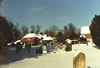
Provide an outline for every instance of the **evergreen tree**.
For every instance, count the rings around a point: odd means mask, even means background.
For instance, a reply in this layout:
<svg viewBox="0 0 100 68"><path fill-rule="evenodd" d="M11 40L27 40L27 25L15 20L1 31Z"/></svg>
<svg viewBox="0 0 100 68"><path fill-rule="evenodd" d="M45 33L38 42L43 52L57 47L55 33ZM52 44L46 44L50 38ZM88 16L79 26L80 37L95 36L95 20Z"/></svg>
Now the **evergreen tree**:
<svg viewBox="0 0 100 68"><path fill-rule="evenodd" d="M12 32L10 27L9 26L8 21L5 17L1 16L0 17L0 32L2 32L6 41L9 42L11 42L13 38L12 37Z"/></svg>
<svg viewBox="0 0 100 68"><path fill-rule="evenodd" d="M90 29L93 41L96 45L100 47L100 15L95 15L95 16L92 21L90 27Z"/></svg>

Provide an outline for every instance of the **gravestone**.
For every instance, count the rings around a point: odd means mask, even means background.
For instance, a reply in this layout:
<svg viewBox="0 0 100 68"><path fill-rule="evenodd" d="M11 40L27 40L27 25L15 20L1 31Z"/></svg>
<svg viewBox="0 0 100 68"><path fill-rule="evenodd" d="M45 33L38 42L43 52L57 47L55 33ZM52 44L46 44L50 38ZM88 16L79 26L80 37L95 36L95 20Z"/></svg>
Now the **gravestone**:
<svg viewBox="0 0 100 68"><path fill-rule="evenodd" d="M63 47L63 43L60 43L60 49L64 48Z"/></svg>
<svg viewBox="0 0 100 68"><path fill-rule="evenodd" d="M74 56L73 61L73 68L85 68L85 54L81 52L79 52Z"/></svg>

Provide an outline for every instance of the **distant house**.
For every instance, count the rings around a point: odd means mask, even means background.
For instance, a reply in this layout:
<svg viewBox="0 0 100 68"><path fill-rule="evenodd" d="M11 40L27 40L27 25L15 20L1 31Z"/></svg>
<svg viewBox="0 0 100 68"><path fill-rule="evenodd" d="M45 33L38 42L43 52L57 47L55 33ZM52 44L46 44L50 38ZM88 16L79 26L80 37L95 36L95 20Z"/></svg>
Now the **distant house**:
<svg viewBox="0 0 100 68"><path fill-rule="evenodd" d="M81 36L84 36L86 38L88 38L86 39L90 42L92 42L92 40L90 32L89 26L82 26L81 29L80 33L81 31Z"/></svg>

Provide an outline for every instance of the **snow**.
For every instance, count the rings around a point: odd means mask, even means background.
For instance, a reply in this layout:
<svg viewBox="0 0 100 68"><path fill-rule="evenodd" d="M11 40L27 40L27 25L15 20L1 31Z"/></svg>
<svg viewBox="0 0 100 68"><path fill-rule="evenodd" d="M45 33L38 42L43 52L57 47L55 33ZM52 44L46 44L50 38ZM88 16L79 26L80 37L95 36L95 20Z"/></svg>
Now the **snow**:
<svg viewBox="0 0 100 68"><path fill-rule="evenodd" d="M95 68L99 68L100 66L100 57L99 59L100 55L100 50L94 47L95 46L91 43L89 43L88 47L87 44L76 44L72 45L72 51L66 52L64 49L66 48L56 50L56 53L52 53L54 52L47 54L48 53L43 53L43 55L34 56L34 49L31 53L27 53L27 52L23 50L24 51L19 53L21 54L14 54L14 52L10 53L4 57L3 58L5 62L4 64L0 64L0 68L73 68L73 58L76 53L80 51L84 52L86 57L86 68L88 67ZM8 62L10 63L7 63Z"/></svg>
<svg viewBox="0 0 100 68"><path fill-rule="evenodd" d="M44 42L46 40L53 40L53 38L51 37L45 37L43 38Z"/></svg>
<svg viewBox="0 0 100 68"><path fill-rule="evenodd" d="M85 26L81 27L81 34L90 34L90 31L89 26Z"/></svg>
<svg viewBox="0 0 100 68"><path fill-rule="evenodd" d="M36 37L38 36L34 33L30 33L26 35L22 38L29 38Z"/></svg>

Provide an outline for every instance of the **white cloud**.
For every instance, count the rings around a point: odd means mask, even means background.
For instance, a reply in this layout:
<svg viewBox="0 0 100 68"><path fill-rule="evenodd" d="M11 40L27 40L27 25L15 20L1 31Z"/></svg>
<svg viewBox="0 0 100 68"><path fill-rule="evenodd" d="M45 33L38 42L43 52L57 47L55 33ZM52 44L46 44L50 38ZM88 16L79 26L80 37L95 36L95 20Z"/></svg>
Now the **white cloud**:
<svg viewBox="0 0 100 68"><path fill-rule="evenodd" d="M47 8L46 6L39 6L41 7L30 8L30 11L33 12L39 11L43 10Z"/></svg>
<svg viewBox="0 0 100 68"><path fill-rule="evenodd" d="M68 16L63 16L56 18L57 20L62 19L68 18Z"/></svg>

